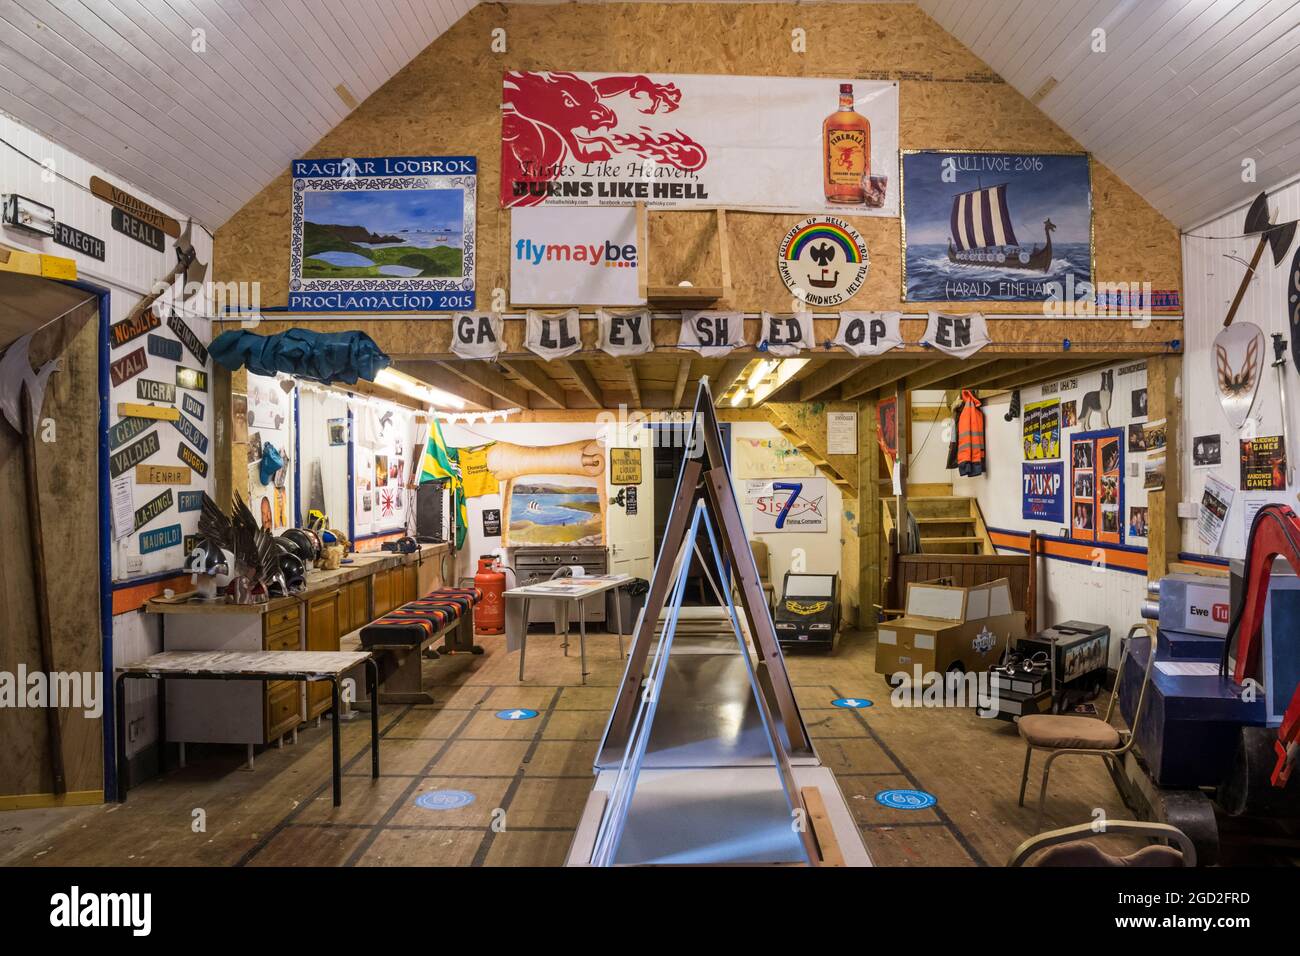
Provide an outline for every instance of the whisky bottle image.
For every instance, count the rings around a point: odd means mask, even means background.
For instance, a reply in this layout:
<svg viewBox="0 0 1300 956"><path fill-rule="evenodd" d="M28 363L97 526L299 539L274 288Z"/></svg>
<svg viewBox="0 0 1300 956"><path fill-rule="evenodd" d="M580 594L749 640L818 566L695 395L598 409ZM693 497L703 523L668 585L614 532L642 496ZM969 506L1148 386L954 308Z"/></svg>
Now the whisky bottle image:
<svg viewBox="0 0 1300 956"><path fill-rule="evenodd" d="M840 84L838 110L827 117L823 122L824 184L825 197L828 202L843 204L864 204L867 198L866 185L870 176L871 133L869 120L854 110L853 84Z"/></svg>

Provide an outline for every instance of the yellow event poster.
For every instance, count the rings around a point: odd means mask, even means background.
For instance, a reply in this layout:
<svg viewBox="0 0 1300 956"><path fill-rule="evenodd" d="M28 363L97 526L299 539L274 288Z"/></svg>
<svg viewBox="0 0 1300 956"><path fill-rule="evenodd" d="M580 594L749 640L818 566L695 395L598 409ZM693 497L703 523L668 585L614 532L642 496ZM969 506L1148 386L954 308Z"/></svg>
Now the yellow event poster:
<svg viewBox="0 0 1300 956"><path fill-rule="evenodd" d="M1024 451L1025 460L1055 459L1060 457L1060 442L1061 428L1060 403L1058 399L1025 404L1022 415Z"/></svg>

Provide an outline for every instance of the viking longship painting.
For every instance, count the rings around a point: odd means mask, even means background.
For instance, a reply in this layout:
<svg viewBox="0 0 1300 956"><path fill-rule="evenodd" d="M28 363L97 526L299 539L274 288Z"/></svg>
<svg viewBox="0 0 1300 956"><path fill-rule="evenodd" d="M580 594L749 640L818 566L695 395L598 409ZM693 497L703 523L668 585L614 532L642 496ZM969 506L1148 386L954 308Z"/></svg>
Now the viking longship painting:
<svg viewBox="0 0 1300 956"><path fill-rule="evenodd" d="M903 295L905 301L973 302L978 301L1070 302L1092 297L1092 224L1090 164L1087 154L1025 154L935 151L906 151L902 157L904 266Z"/></svg>
<svg viewBox="0 0 1300 956"><path fill-rule="evenodd" d="M991 268L1018 269L1047 273L1052 261L1052 233L1056 228L1050 218L1043 220L1045 240L1042 246L1036 246L1031 250L1022 248L1017 239L1008 206L1008 183L961 192L953 200L950 222L951 236L948 245L948 257L951 262Z"/></svg>

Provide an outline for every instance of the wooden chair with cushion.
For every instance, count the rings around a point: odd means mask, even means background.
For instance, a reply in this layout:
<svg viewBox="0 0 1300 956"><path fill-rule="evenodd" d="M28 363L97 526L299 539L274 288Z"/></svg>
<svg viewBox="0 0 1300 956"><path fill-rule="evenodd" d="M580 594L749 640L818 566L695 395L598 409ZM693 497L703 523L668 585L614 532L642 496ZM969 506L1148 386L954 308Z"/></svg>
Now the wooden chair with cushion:
<svg viewBox="0 0 1300 956"><path fill-rule="evenodd" d="M1023 866L1042 867L1195 867L1197 858L1194 846L1190 838L1178 828L1167 824L1142 821L1106 821L1100 833L1094 823L1086 823L1047 832L1028 838L1017 847L1007 864L1011 867ZM1127 855L1118 855L1107 852L1091 841L1078 837L1117 833L1132 833L1175 842L1179 847L1156 844L1149 845Z"/></svg>
<svg viewBox="0 0 1300 956"><path fill-rule="evenodd" d="M1117 771L1119 758L1133 746L1137 727L1143 714L1154 656L1154 646L1149 647L1146 666L1131 726L1123 732L1110 724L1116 704L1125 661L1133 640L1140 636L1152 641L1143 623L1132 627L1125 638L1114 688L1104 717L1042 714L1024 716L1018 722L1019 733L1027 744L1018 803L1023 807L1031 757L1035 750L1049 751L1043 770L1035 829L1041 828L1051 763L1062 755L1087 755L1101 758L1112 770Z"/></svg>

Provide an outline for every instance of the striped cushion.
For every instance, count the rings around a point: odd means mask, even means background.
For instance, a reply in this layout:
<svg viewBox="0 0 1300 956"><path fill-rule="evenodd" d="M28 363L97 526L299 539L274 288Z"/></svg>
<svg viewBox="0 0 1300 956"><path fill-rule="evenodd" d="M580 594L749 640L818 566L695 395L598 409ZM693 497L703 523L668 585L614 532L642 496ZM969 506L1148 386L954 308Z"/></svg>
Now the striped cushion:
<svg viewBox="0 0 1300 956"><path fill-rule="evenodd" d="M418 645L456 621L482 600L482 592L475 588L439 588L424 597L408 603L392 611L363 628L360 633L361 646L405 644Z"/></svg>

